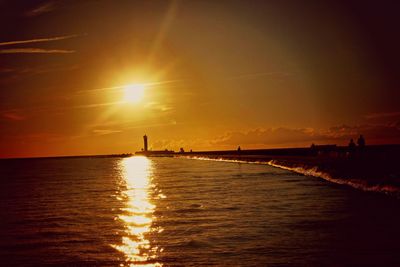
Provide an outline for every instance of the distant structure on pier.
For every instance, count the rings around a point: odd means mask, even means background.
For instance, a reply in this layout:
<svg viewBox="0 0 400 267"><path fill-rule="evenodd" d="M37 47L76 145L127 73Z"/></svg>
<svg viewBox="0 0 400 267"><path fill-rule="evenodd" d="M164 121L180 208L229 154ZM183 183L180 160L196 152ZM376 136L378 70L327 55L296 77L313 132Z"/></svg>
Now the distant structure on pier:
<svg viewBox="0 0 400 267"><path fill-rule="evenodd" d="M143 137L144 145L144 152L147 152L148 150L148 139L146 133Z"/></svg>
<svg viewBox="0 0 400 267"><path fill-rule="evenodd" d="M148 145L148 136L145 134L143 137L143 147L141 151L139 151L135 152L135 155L154 156L164 156L162 157L168 156L172 156L174 153L174 151L166 149L164 150L149 150Z"/></svg>

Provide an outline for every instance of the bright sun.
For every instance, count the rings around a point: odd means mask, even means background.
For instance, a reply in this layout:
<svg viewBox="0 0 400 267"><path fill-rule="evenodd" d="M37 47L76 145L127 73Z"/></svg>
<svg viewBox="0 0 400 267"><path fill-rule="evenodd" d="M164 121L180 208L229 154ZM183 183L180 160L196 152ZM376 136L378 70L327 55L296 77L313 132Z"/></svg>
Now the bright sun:
<svg viewBox="0 0 400 267"><path fill-rule="evenodd" d="M145 85L141 84L129 84L124 87L124 101L130 103L137 103L141 101L143 99L145 91Z"/></svg>

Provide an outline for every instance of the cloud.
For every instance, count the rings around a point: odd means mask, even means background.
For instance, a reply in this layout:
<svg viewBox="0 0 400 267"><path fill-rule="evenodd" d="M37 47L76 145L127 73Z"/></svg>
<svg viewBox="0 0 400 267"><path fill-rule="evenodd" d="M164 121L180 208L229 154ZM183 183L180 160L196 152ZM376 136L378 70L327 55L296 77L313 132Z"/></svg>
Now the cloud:
<svg viewBox="0 0 400 267"><path fill-rule="evenodd" d="M232 147L240 145L254 148L259 147L279 147L302 146L308 146L312 143L326 144L330 143L334 144L345 145L352 138L356 138L362 133L371 144L396 143L400 143L400 122L388 124L368 124L351 126L347 125L341 125L332 127L326 130L320 130L309 128L292 128L286 127L262 129L261 128L244 131L236 131L228 132L224 135L210 141L215 146L225 146Z"/></svg>
<svg viewBox="0 0 400 267"><path fill-rule="evenodd" d="M0 54L69 54L77 52L75 50L59 49L54 49L34 48L8 48L4 49L0 49ZM25 40L9 41L4 42L0 42L0 46L12 46L22 44L45 42L57 41L64 40L80 36L81 35L67 35L63 36L59 36L46 38L41 38Z"/></svg>
<svg viewBox="0 0 400 267"><path fill-rule="evenodd" d="M21 44L34 43L43 42L47 42L64 40L74 38L81 36L83 35L81 35L73 34L75 35L70 35L60 36L45 38L38 38L34 39L22 40L12 41L0 42L0 46L4 46Z"/></svg>
<svg viewBox="0 0 400 267"><path fill-rule="evenodd" d="M99 91L103 91L120 90L129 85L127 84L122 84L124 85L120 85L111 87L105 87L92 89L88 89L79 91L80 94L85 93L96 93ZM163 81L153 82L141 83L146 87L154 87L162 85L169 84L185 82L187 80L181 79L177 79L173 80L169 80Z"/></svg>
<svg viewBox="0 0 400 267"><path fill-rule="evenodd" d="M213 149L212 144L210 144L209 140L197 139L189 139L191 140L181 139L172 140L170 139L161 139L150 143L150 149L157 150L162 150L166 149L171 150L180 150L178 149L183 148L188 151L192 149L202 150Z"/></svg>
<svg viewBox="0 0 400 267"><path fill-rule="evenodd" d="M52 11L56 9L57 6L55 1L50 1L41 4L30 10L25 13L25 16L29 17L33 17L41 15Z"/></svg>
<svg viewBox="0 0 400 267"><path fill-rule="evenodd" d="M380 113L376 113L368 114L364 117L367 119L378 119L383 118L396 117L400 117L400 111L396 111L398 112L392 112Z"/></svg>
<svg viewBox="0 0 400 267"><path fill-rule="evenodd" d="M123 132L119 130L100 129L95 129L91 131L93 132L93 133L97 135L105 135L110 134Z"/></svg>
<svg viewBox="0 0 400 267"><path fill-rule="evenodd" d="M10 110L8 111L4 111L1 115L4 119L12 121L21 121L26 119L27 118L23 115L17 110Z"/></svg>
<svg viewBox="0 0 400 267"><path fill-rule="evenodd" d="M64 109L80 109L93 108L107 106L112 106L117 104L121 104L125 102L122 101L116 101L114 102L99 103L93 104L80 105L74 106L63 108Z"/></svg>
<svg viewBox="0 0 400 267"><path fill-rule="evenodd" d="M54 49L31 48L13 48L11 49L0 49L0 54L66 54L75 53L75 51L74 50Z"/></svg>
<svg viewBox="0 0 400 267"><path fill-rule="evenodd" d="M12 68L0 68L0 73L11 73L16 71L16 69Z"/></svg>
<svg viewBox="0 0 400 267"><path fill-rule="evenodd" d="M342 127L334 127L330 128L329 133L338 140L348 140L351 138L356 138L359 134L363 134L367 139L367 141L370 140L370 143L382 144L383 143L400 143L400 121L384 124L367 124L352 126L343 125Z"/></svg>
<svg viewBox="0 0 400 267"><path fill-rule="evenodd" d="M145 108L146 108L153 111L158 112L165 112L170 111L174 109L172 106L167 105L156 102L150 102L146 104L145 103Z"/></svg>
<svg viewBox="0 0 400 267"><path fill-rule="evenodd" d="M311 142L317 139L322 139L321 134L317 132L313 129L307 128L292 128L280 127L278 128L271 128L265 129L259 128L246 131L235 131L229 132L224 135L217 138L211 142L215 145L242 145L261 146L272 145L274 146L279 145L309 142Z"/></svg>
<svg viewBox="0 0 400 267"><path fill-rule="evenodd" d="M243 74L235 76L228 78L228 80L245 79L250 79L255 78L268 76L272 76L278 78L284 78L288 76L292 76L294 74L285 72L280 72L274 71L276 72L260 72Z"/></svg>
<svg viewBox="0 0 400 267"><path fill-rule="evenodd" d="M3 83L7 83L20 78L21 77L25 76L44 75L55 72L66 72L73 71L79 69L79 65L71 65L67 66L57 65L48 65L50 66L42 67L39 66L31 67L5 68L0 68L0 84Z"/></svg>

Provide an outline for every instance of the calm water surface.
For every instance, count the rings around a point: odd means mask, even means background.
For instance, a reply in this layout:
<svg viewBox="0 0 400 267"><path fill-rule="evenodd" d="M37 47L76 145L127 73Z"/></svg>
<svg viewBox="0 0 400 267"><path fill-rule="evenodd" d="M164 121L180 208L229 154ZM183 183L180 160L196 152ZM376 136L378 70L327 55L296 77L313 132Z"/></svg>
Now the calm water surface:
<svg viewBox="0 0 400 267"><path fill-rule="evenodd" d="M207 161L186 159L133 157L129 158L82 158L7 160L0 160L1 187L0 192L0 266L197 266L204 265L239 266L400 266L400 201L384 195L362 192L346 187L334 185L319 179L299 175L264 165Z"/></svg>

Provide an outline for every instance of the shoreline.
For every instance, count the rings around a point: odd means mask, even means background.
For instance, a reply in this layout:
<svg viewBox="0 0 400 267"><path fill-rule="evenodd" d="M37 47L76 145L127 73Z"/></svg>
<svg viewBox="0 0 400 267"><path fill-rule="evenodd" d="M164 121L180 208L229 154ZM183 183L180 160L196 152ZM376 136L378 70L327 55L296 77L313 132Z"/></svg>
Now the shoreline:
<svg viewBox="0 0 400 267"><path fill-rule="evenodd" d="M398 156L400 152L397 146L391 150L384 149L380 151L365 151L351 155L342 156L316 155L257 155L236 153L232 154L227 153L223 154L213 153L186 153L175 156L185 158L209 160L218 160L231 162L252 163L267 164L271 166L287 170L307 176L317 177L336 184L345 185L360 190L372 192L377 192L400 197L400 176Z"/></svg>
<svg viewBox="0 0 400 267"><path fill-rule="evenodd" d="M271 166L284 169L304 175L317 177L336 184L346 185L358 189L365 191L379 192L391 195L395 195L400 198L400 167L400 145L396 144L390 145L372 145L361 148L351 149L348 147L332 145L325 145L306 148L259 149L247 150L203 151L190 152L158 151L151 151L121 154L103 155L88 155L68 156L25 158L3 158L3 160L52 159L88 158L129 157L136 155L150 157L178 157L198 159L219 160L235 162L267 164Z"/></svg>

